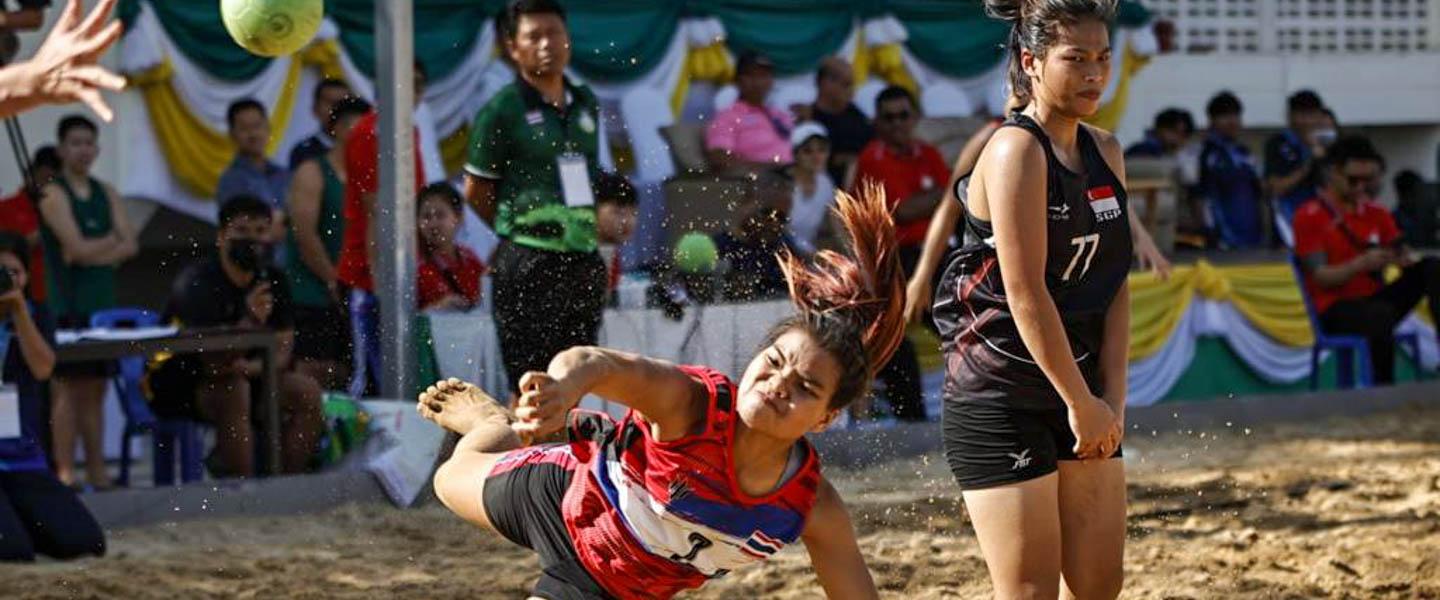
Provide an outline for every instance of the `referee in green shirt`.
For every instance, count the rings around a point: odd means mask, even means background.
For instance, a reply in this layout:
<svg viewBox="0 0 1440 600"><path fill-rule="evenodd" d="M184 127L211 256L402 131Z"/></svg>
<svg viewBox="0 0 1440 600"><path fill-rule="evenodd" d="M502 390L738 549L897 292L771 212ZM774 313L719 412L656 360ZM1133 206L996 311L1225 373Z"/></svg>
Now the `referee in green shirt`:
<svg viewBox="0 0 1440 600"><path fill-rule="evenodd" d="M503 240L493 257L494 311L503 358L512 390L527 371L545 371L554 355L573 346L596 344L606 286L606 268L597 251L594 201L591 184L599 175L598 103L590 88L567 81L564 75L571 53L564 11L555 0L515 0L507 6L500 23L507 51L520 75L515 82L499 91L477 114L471 127L465 191L467 200Z"/></svg>

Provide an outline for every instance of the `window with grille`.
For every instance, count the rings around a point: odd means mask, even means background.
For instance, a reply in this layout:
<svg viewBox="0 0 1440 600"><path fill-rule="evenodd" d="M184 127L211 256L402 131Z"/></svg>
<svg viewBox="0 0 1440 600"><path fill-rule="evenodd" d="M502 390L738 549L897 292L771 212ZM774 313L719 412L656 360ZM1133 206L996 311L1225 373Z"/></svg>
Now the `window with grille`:
<svg viewBox="0 0 1440 600"><path fill-rule="evenodd" d="M1429 26L1431 10L1440 10L1440 0L1140 0L1157 18L1175 22L1176 42L1179 51L1191 53L1262 54L1393 53L1433 51Z"/></svg>

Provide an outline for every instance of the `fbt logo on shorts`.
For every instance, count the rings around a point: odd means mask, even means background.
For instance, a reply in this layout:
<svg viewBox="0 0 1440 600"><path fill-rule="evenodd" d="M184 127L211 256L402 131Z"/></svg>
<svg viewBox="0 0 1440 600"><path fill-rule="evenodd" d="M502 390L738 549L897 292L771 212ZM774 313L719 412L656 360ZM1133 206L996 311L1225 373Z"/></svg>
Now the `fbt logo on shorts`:
<svg viewBox="0 0 1440 600"><path fill-rule="evenodd" d="M1119 202L1112 187L1107 185L1089 189L1086 193L1090 206L1095 213L1097 222L1103 222L1117 218L1121 214Z"/></svg>

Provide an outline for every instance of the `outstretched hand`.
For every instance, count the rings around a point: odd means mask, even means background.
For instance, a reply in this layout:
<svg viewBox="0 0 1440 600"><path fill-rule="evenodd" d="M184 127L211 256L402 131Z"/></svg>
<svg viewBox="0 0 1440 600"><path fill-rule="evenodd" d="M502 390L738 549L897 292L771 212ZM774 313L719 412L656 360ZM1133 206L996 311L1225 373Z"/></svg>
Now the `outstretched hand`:
<svg viewBox="0 0 1440 600"><path fill-rule="evenodd" d="M515 412L516 422L511 427L524 438L544 438L564 428L567 414L580 400L582 393L571 389L562 381L558 381L543 372L533 371L525 374L520 380L519 387L521 394L516 405Z"/></svg>
<svg viewBox="0 0 1440 600"><path fill-rule="evenodd" d="M87 15L83 15L81 0L68 0L57 23L31 59L12 66L14 79L6 82L11 88L15 105L7 112L16 113L23 109L43 104L62 104L79 101L85 103L106 122L113 120L113 111L101 95L102 90L119 91L125 87L125 79L98 64L98 60L121 36L124 26L118 21L108 22L117 0L103 0Z"/></svg>

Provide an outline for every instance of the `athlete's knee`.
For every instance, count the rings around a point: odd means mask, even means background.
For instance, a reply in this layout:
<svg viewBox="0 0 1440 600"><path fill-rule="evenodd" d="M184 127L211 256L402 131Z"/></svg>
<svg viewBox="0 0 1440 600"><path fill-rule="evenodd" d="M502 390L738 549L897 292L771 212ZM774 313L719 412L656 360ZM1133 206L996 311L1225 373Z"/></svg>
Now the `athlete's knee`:
<svg viewBox="0 0 1440 600"><path fill-rule="evenodd" d="M1012 582L1008 585L1001 585L997 583L994 595L995 600L1055 600L1058 596L1057 586L1049 581L1041 580L1027 580L1023 581Z"/></svg>
<svg viewBox="0 0 1440 600"><path fill-rule="evenodd" d="M453 511L460 509L468 496L472 499L474 498L473 490L468 490L464 482L473 476L455 460L451 459L442 463L436 471L432 481L435 495L445 506Z"/></svg>

